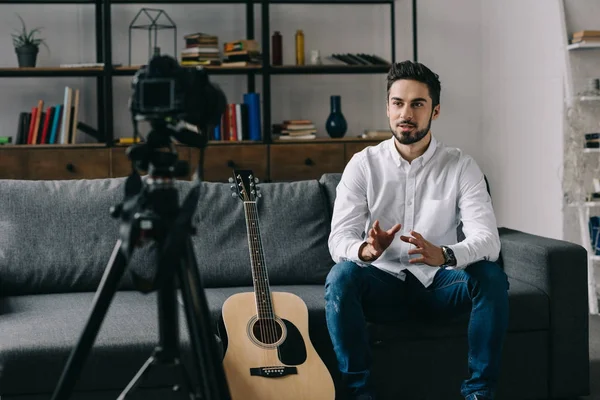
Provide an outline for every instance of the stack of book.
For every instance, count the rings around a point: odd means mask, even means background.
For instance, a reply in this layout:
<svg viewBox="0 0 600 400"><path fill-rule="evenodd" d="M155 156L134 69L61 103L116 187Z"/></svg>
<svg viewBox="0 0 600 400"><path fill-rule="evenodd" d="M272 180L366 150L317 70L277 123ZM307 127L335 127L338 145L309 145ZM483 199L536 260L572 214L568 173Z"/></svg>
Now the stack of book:
<svg viewBox="0 0 600 400"><path fill-rule="evenodd" d="M315 139L317 131L314 123L310 120L285 120L280 124L273 124L273 133L277 139L284 140L306 140Z"/></svg>
<svg viewBox="0 0 600 400"><path fill-rule="evenodd" d="M585 139L585 148L600 148L600 133L588 133L584 135Z"/></svg>
<svg viewBox="0 0 600 400"><path fill-rule="evenodd" d="M214 65L221 65L221 59L218 41L218 37L216 36L199 32L184 36L185 42L185 47L181 52L181 66Z"/></svg>
<svg viewBox="0 0 600 400"><path fill-rule="evenodd" d="M238 40L224 43L222 66L227 67L233 67L254 65L261 64L262 57L259 48L259 43L255 40Z"/></svg>
<svg viewBox="0 0 600 400"><path fill-rule="evenodd" d="M600 45L600 31L596 30L584 30L573 33L571 41L572 44L578 43L583 44L596 44Z"/></svg>

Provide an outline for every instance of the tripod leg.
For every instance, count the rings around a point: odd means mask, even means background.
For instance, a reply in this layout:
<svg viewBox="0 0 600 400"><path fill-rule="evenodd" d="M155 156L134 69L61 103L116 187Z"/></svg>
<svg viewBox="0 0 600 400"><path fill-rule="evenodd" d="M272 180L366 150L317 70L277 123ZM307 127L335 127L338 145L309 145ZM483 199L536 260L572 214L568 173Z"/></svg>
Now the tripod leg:
<svg viewBox="0 0 600 400"><path fill-rule="evenodd" d="M161 274L162 278L159 284L157 296L159 331L159 344L155 349L151 357L146 361L142 367L119 396L117 400L124 400L127 395L135 388L141 384L143 379L149 374L150 370L153 366L166 367L160 369L160 373L173 372L178 375L175 380L179 384L174 384L173 390L183 391L186 397L190 399L196 399L195 394L192 392L190 380L180 359L179 340L179 324L175 275L176 269L171 266L160 263L161 258L159 255L159 270L165 271Z"/></svg>
<svg viewBox="0 0 600 400"><path fill-rule="evenodd" d="M210 328L212 324L195 257L191 237L186 237L185 250L179 271L179 278L182 288L182 294L187 323L189 331L194 363L201 379L202 391L202 399L213 400L230 400L230 395L222 363L214 336Z"/></svg>
<svg viewBox="0 0 600 400"><path fill-rule="evenodd" d="M92 310L84 329L76 346L72 351L55 390L53 395L52 400L60 400L67 399L71 393L97 335L116 290L127 265L127 259L123 252L124 251L122 241L119 239L116 244L93 301L92 306Z"/></svg>

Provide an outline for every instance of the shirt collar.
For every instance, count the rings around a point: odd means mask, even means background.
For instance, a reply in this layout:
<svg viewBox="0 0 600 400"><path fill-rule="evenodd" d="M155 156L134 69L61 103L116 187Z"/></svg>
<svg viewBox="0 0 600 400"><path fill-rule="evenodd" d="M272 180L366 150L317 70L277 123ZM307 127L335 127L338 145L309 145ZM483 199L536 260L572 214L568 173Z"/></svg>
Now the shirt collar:
<svg viewBox="0 0 600 400"><path fill-rule="evenodd" d="M435 137L431 133L431 140L429 145L426 151L420 156L416 158L413 162L419 162L421 167L426 164L433 156L436 150L438 143ZM395 139L393 135L389 140L389 148L391 152L393 159L399 168L403 163L408 163L400 154L396 148L395 143Z"/></svg>

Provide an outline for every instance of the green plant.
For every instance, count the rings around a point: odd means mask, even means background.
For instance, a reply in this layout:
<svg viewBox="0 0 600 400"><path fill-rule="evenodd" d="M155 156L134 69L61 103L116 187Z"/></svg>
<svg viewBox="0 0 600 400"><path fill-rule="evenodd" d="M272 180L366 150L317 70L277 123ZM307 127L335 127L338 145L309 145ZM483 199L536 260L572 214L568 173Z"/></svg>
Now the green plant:
<svg viewBox="0 0 600 400"><path fill-rule="evenodd" d="M26 46L30 46L39 47L40 44L42 44L48 49L44 39L42 38L35 38L35 35L40 33L42 28L36 28L30 31L27 30L26 25L24 21L21 16L17 14L17 16L20 20L22 25L22 30L15 29L17 32L17 34L12 34L14 47L18 48Z"/></svg>

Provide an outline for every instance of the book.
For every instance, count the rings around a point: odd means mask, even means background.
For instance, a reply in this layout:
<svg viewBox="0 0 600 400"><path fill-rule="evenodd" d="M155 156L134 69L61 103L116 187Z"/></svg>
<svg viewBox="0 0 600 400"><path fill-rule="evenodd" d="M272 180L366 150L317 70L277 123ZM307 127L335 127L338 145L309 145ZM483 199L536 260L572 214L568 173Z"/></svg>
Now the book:
<svg viewBox="0 0 600 400"><path fill-rule="evenodd" d="M249 140L253 140L257 141L261 140L262 135L261 132L260 104L260 94L253 92L243 94L243 103L247 104L248 112Z"/></svg>

